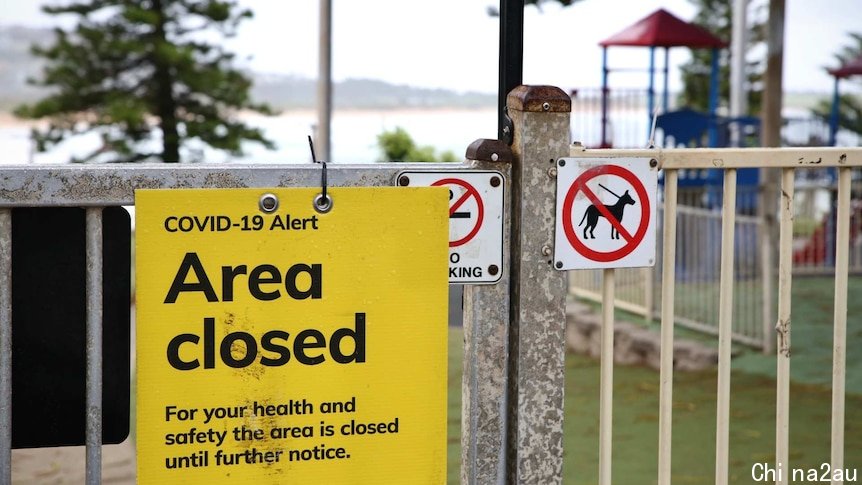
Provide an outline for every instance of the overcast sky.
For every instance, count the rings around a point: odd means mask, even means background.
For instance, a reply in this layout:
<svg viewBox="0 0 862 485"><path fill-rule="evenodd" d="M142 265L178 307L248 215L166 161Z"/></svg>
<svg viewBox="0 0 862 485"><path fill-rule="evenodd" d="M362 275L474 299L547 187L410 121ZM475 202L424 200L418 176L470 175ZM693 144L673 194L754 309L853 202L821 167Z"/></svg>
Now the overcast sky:
<svg viewBox="0 0 862 485"><path fill-rule="evenodd" d="M497 69L498 19L487 16L487 7L498 3L491 0L333 0L333 73L336 80L352 77L373 78L419 86L497 92ZM557 85L565 89L600 86L601 50L596 44L661 7L688 21L696 11L687 0L585 0L568 8L546 3L542 12L527 6L525 25L525 54L524 79L526 83ZM254 11L255 18L243 24L237 37L229 42L232 49L246 58L243 62L257 71L317 77L318 0L239 0ZM787 0L784 90L831 92L833 82L822 67L835 65L832 54L848 42L847 31L862 31L862 0ZM39 26L56 25L57 19L39 13L39 0L4 0L0 23ZM645 68L648 64L647 49L612 48L609 55L611 68ZM646 86L646 74L639 72L613 74L612 86ZM674 67L688 60L687 49L671 49L670 65ZM678 72L671 70L671 90L679 89ZM659 66L663 56L657 56Z"/></svg>

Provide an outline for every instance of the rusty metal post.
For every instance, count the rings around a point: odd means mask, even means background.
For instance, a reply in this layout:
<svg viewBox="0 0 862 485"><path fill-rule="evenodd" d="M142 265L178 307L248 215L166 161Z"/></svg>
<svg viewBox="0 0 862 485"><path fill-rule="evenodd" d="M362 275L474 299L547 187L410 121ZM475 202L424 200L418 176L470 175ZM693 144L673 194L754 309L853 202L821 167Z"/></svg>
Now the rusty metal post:
<svg viewBox="0 0 862 485"><path fill-rule="evenodd" d="M513 149L515 160L512 171L511 308L509 390L508 479L510 483L547 485L562 483L562 443L566 274L552 267L555 215L556 176L555 160L568 153L571 100L560 88L545 86L519 86L509 93L507 104L514 127Z"/></svg>
<svg viewBox="0 0 862 485"><path fill-rule="evenodd" d="M465 285L464 290L464 331L465 345L462 387L462 451L461 484L504 484L506 477L505 452L506 448L507 384L507 371L509 335L510 269L504 265L500 281L493 285ZM506 179L503 201L503 261L509 261L509 235L511 208L511 165L514 157L508 145L498 140L479 139L470 145L466 153L467 162L474 168L501 171Z"/></svg>

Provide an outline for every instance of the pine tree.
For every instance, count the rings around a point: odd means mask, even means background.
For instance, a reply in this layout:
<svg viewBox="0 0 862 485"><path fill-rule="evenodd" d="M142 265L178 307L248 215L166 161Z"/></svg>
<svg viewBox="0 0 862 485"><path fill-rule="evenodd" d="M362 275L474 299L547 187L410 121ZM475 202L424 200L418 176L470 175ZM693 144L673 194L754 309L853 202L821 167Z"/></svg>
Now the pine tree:
<svg viewBox="0 0 862 485"><path fill-rule="evenodd" d="M844 93L840 95L838 106L838 126L858 134L862 134L862 98L857 94ZM835 54L836 63L835 67L839 67L850 61L854 60L862 54L862 33L848 33L852 44L843 46L841 50ZM814 115L828 122L831 116L832 104L832 98L819 101L816 107L812 110ZM848 80L862 85L862 80L858 77Z"/></svg>
<svg viewBox="0 0 862 485"><path fill-rule="evenodd" d="M176 162L181 160L189 141L195 140L236 155L241 155L243 140L260 143L269 148L275 147L259 129L250 127L236 118L240 109L272 114L269 106L252 102L249 93L252 81L232 65L235 56L209 41L215 31L225 37L234 36L238 24L252 15L249 10L240 9L235 0L80 0L73 3L43 7L44 12L54 15L72 14L78 17L77 26L70 30L56 29L56 40L48 47L33 46L33 53L47 61L41 78L30 83L50 88L50 95L33 104L21 106L15 112L21 117L50 120L47 128L32 132L38 150L43 151L68 137L91 131L99 133L104 146L80 161L113 161L120 162L153 161Z"/></svg>
<svg viewBox="0 0 862 485"><path fill-rule="evenodd" d="M683 90L679 98L679 104L705 112L708 110L712 51L708 49L691 49L692 60L681 66ZM719 38L729 41L732 35L732 0L689 0L698 7L698 12L692 22L704 28ZM749 15L748 22L749 26L747 52L762 50L765 44L765 4L759 0L750 0L755 6L753 15ZM765 64L761 61L748 61L748 113L759 113L761 100L762 80ZM730 67L730 49L719 50L719 106L729 105L730 91L729 75Z"/></svg>
<svg viewBox="0 0 862 485"><path fill-rule="evenodd" d="M543 4L552 3L559 3L562 7L567 7L581 0L524 0L524 6L534 5L541 11ZM494 17L498 17L500 14L498 7L496 5L492 5L487 7L487 12L489 16Z"/></svg>

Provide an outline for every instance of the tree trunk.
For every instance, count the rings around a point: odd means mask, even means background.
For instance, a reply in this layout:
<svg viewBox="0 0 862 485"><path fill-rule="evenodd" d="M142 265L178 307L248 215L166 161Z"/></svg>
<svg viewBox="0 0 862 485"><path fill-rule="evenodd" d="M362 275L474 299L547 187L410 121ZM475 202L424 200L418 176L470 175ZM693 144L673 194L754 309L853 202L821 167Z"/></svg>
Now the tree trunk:
<svg viewBox="0 0 862 485"><path fill-rule="evenodd" d="M153 51L154 72L153 81L155 85L155 112L159 118L159 122L163 137L162 162L180 162L179 149L180 142L177 128L176 103L173 93L174 80L171 71L171 66L164 53L159 50L160 45L169 44L164 27L165 21L165 14L162 0L153 0L150 10L157 15L158 19L153 36Z"/></svg>

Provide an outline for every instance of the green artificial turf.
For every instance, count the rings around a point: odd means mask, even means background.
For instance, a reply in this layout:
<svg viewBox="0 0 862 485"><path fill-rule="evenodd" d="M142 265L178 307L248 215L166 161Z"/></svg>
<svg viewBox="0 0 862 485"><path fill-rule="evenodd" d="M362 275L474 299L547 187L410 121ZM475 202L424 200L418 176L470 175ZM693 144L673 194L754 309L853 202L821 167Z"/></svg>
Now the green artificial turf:
<svg viewBox="0 0 862 485"><path fill-rule="evenodd" d="M791 320L791 377L793 382L831 386L832 373L834 303L834 279L826 277L800 277L792 279ZM848 284L848 298L846 356L846 392L862 395L862 297L862 277L850 277ZM746 352L733 360L733 369L774 378L776 373L775 356L755 352Z"/></svg>
<svg viewBox="0 0 862 485"><path fill-rule="evenodd" d="M654 483L657 475L659 388L658 372L642 367L616 366L614 374L613 471L614 483ZM675 374L673 406L673 484L710 484L715 482L716 371ZM751 468L757 462L774 462L775 407L775 385L773 379L733 371L731 381L730 483L755 483L751 478ZM564 433L564 484L595 484L598 478L599 362L583 356L569 355L566 361L566 385ZM829 460L830 439L831 391L823 386L794 383L791 387L791 467L818 467ZM846 403L845 466L862 468L862 396L848 395Z"/></svg>

